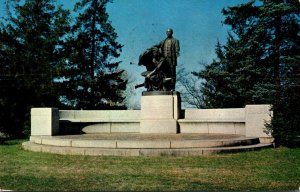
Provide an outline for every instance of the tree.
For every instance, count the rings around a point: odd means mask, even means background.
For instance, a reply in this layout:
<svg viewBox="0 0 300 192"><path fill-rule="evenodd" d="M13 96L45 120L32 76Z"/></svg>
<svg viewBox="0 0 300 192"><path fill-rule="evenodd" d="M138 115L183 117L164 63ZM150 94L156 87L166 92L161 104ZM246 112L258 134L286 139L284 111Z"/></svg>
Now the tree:
<svg viewBox="0 0 300 192"><path fill-rule="evenodd" d="M127 78L123 70L119 69L120 61L114 61L120 54L122 46L116 42L117 35L108 18L109 16L106 11L106 6L109 0L83 0L75 5L75 9L78 13L75 24L72 28L72 34L68 39L65 50L66 55L65 62L62 63L60 80L61 92L61 100L67 107L78 109L95 109L118 108L124 108L123 101L123 92L126 88Z"/></svg>
<svg viewBox="0 0 300 192"><path fill-rule="evenodd" d="M176 82L177 89L181 94L181 101L183 106L189 108L201 108L203 105L203 96L201 92L198 90L201 90L201 80L200 80L194 76L191 72L187 72L184 66L184 65L181 64L178 66ZM203 65L205 63L201 62L198 64Z"/></svg>
<svg viewBox="0 0 300 192"><path fill-rule="evenodd" d="M54 0L30 0L23 2L15 1L11 1L13 8L13 14L9 14L5 21L1 21L0 34L0 87L0 108L2 109L0 113L0 130L9 134L22 134L23 129L29 129L30 107L54 106L58 106L58 99L53 84L53 79L55 75L55 68L61 56L61 45L64 37L69 26L68 21L69 13L60 7L56 8Z"/></svg>
<svg viewBox="0 0 300 192"><path fill-rule="evenodd" d="M203 91L205 102L205 106L214 107L240 107L246 104L272 103L274 115L272 120L271 129L277 145L288 145L289 141L299 140L300 131L299 126L299 111L300 105L293 105L294 102L299 103L300 96L299 85L299 54L300 50L299 43L299 21L300 3L296 0L265 0L255 1L253 0L248 3L223 9L223 13L226 17L224 23L231 26L232 31L225 46L218 44L216 48L217 58L213 63L207 66L204 70L194 74L199 77L205 79Z"/></svg>
<svg viewBox="0 0 300 192"><path fill-rule="evenodd" d="M270 103L273 91L270 85L271 79L265 76L266 68L260 66L257 56L262 52L260 45L243 47L244 43L240 42L240 40L235 39L233 35L229 33L227 40L227 44L223 47L219 42L216 46L216 51L217 59L213 61L210 65L206 65L203 71L193 73L194 75L204 79L202 91L204 102L203 108L219 108L242 107L248 104Z"/></svg>

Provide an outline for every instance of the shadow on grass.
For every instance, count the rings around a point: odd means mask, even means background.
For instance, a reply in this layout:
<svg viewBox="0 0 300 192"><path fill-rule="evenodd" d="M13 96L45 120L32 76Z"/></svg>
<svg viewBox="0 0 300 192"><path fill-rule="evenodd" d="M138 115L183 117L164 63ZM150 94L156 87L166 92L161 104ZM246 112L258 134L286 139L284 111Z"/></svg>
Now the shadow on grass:
<svg viewBox="0 0 300 192"><path fill-rule="evenodd" d="M17 137L0 137L0 145L7 145L5 146L12 145L17 145L21 143L25 140L27 140L30 138L26 136L19 136Z"/></svg>

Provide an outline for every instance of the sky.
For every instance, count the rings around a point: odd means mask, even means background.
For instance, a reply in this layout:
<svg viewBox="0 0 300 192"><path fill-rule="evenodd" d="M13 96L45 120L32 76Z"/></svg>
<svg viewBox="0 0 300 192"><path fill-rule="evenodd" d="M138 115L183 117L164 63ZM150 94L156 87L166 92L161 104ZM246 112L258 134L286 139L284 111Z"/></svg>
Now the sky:
<svg viewBox="0 0 300 192"><path fill-rule="evenodd" d="M113 26L119 36L117 40L124 46L120 59L123 63L129 73L143 72L144 68L137 69L136 65L130 65L130 63L137 63L140 54L153 45L158 43L166 37L165 32L167 28L172 28L174 32L173 36L179 40L181 49L178 63L184 65L187 71L198 71L203 67L203 63L210 63L215 56L215 46L218 40L222 43L226 42L227 31L229 30L228 26L221 24L224 18L221 13L222 8L238 4L248 2L245 0L116 0L108 6L108 12Z"/></svg>
<svg viewBox="0 0 300 192"><path fill-rule="evenodd" d="M137 84L142 83L143 79L140 73L146 69L142 66L137 66L139 55L152 46L158 43L166 37L165 33L167 28L172 28L174 32L173 36L180 41L180 56L177 62L185 67L186 71L200 71L203 67L203 63L209 64L215 57L215 46L218 41L225 45L227 34L230 28L222 23L224 18L220 11L226 7L248 2L248 0L114 0L113 3L109 3L107 7L107 11L109 15L109 19L118 35L117 41L123 45L121 56L117 59L121 62L121 68L126 70L131 80L135 80ZM57 0L57 4L62 4L67 8L71 9L77 0ZM0 0L0 16L5 15L5 9L4 2L9 0Z"/></svg>
<svg viewBox="0 0 300 192"><path fill-rule="evenodd" d="M183 64L188 71L200 70L202 66L198 63L210 63L215 56L215 46L218 41L225 44L228 27L222 24L224 18L221 13L222 8L247 2L249 0L114 0L113 3L109 3L107 9L110 20L118 35L117 41L123 45L123 49L119 59L122 63L123 67L127 69L129 73L135 73L137 66L129 63L136 64L141 53L153 45L158 43L166 37L165 32L167 28L173 28L174 32L174 37L180 41L181 52L177 62ZM77 0L57 0L57 4L63 4L67 8L71 9ZM0 0L0 16L5 15L5 9L4 2L10 0Z"/></svg>

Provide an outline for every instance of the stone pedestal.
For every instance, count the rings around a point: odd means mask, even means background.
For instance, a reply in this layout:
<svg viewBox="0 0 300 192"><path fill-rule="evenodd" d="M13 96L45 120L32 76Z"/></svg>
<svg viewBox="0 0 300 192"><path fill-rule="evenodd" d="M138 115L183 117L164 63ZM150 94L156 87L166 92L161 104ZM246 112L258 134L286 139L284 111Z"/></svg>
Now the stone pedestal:
<svg viewBox="0 0 300 192"><path fill-rule="evenodd" d="M32 108L31 111L31 136L42 136L44 135L51 136L59 133L59 112L57 108Z"/></svg>
<svg viewBox="0 0 300 192"><path fill-rule="evenodd" d="M266 123L270 123L272 115L273 115L271 110L270 112L271 106L269 105L246 105L245 110L245 115L246 133L246 137L259 137L262 144L263 143L269 143L273 141L273 139L270 133L267 133L265 129L265 125Z"/></svg>
<svg viewBox="0 0 300 192"><path fill-rule="evenodd" d="M180 103L181 103L180 99L180 95L177 91L170 92L172 91L155 91L151 92L143 92L141 100L141 112L140 133L178 133L178 128L177 121L179 118L181 108Z"/></svg>

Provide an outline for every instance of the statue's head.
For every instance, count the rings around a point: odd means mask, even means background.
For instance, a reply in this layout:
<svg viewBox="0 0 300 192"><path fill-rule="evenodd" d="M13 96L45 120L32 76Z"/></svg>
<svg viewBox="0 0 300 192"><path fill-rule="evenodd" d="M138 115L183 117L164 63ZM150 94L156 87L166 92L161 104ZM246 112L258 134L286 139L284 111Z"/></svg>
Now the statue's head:
<svg viewBox="0 0 300 192"><path fill-rule="evenodd" d="M168 37L172 37L173 33L173 29L169 28L168 28L166 32L167 36Z"/></svg>

